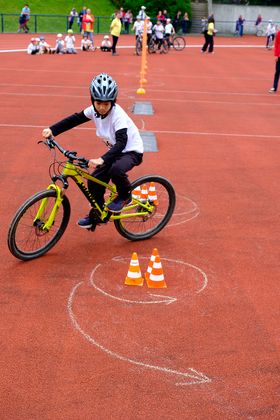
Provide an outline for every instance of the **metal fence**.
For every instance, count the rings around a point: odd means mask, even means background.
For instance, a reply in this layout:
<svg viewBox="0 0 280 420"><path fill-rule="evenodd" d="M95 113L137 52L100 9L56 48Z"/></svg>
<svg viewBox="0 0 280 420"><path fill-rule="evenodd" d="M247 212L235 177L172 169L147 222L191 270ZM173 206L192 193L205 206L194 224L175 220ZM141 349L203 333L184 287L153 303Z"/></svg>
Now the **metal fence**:
<svg viewBox="0 0 280 420"><path fill-rule="evenodd" d="M28 24L30 34L31 33L51 33L66 32L69 27L68 16L64 15L53 15L35 14L30 17ZM18 14L0 14L0 33L17 33L19 26L19 18ZM218 29L218 35L236 35L236 21L216 20L215 25L216 29ZM103 34L108 33L112 19L112 17L95 16L94 32ZM249 34L256 34L257 30L254 21L247 20L244 25L244 35ZM200 32L201 22L200 20L192 20L190 27L190 32ZM263 21L261 27L260 25L258 35L265 35L267 25L268 21ZM77 19L76 18L72 28L74 32L79 33L80 29ZM280 29L280 22L275 21L276 26ZM181 27L178 32L182 33ZM131 31L132 25L131 24L130 29Z"/></svg>
<svg viewBox="0 0 280 420"><path fill-rule="evenodd" d="M56 15L36 14L32 14L28 22L29 32L32 33L52 33L65 32L69 27L68 16L64 15ZM0 13L0 33L16 33L19 28L19 14L8 14ZM95 33L108 33L109 31L110 25L112 18L108 16L99 16L95 17L94 30ZM80 32L80 27L76 18L72 27L74 32Z"/></svg>

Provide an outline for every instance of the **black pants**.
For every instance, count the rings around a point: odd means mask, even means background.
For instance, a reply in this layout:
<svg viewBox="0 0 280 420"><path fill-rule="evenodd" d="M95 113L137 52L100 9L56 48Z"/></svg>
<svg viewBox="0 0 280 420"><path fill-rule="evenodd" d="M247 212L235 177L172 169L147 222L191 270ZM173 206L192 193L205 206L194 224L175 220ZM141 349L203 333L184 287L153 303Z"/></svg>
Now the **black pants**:
<svg viewBox="0 0 280 420"><path fill-rule="evenodd" d="M278 59L276 63L274 79L273 88L274 86L275 91L277 91L279 79L280 73L280 57L278 57Z"/></svg>
<svg viewBox="0 0 280 420"><path fill-rule="evenodd" d="M124 199L128 198L130 192L131 186L130 182L126 173L130 170L135 166L141 165L142 159L142 154L135 152L127 152L119 155L119 156L113 163L109 164L104 164L96 168L92 175L102 181L107 183L111 180L116 185L118 196ZM102 186L91 181L88 181L88 188L98 205L102 208L104 203L104 198L105 188Z"/></svg>
<svg viewBox="0 0 280 420"><path fill-rule="evenodd" d="M207 51L208 48L208 52L211 53L213 52L214 43L214 39L213 35L206 34L205 38L205 42L202 48L203 53L204 52Z"/></svg>
<svg viewBox="0 0 280 420"><path fill-rule="evenodd" d="M113 35L112 36L112 52L113 54L116 53L116 46L118 41L118 37Z"/></svg>

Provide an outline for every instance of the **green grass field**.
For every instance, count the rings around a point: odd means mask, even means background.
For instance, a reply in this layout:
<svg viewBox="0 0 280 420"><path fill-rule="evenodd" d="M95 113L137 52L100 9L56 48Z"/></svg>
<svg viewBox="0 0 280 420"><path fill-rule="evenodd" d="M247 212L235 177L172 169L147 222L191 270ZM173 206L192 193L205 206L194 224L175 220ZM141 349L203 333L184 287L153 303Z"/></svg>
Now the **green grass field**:
<svg viewBox="0 0 280 420"><path fill-rule="evenodd" d="M31 16L29 24L30 32L46 33L47 32L53 33L58 32L65 32L67 25L67 17L73 7L79 12L86 3L85 1L50 0L43 2L40 0L27 1L31 10L31 15L38 15L37 16ZM21 10L25 3L17 0L0 0L0 11L1 15L0 30L2 32L16 32L18 28L18 20ZM109 18L116 9L110 0L97 0L89 6L96 19L95 28L95 32L105 33L109 31L110 20ZM78 26L76 21L73 26L73 30L78 32Z"/></svg>

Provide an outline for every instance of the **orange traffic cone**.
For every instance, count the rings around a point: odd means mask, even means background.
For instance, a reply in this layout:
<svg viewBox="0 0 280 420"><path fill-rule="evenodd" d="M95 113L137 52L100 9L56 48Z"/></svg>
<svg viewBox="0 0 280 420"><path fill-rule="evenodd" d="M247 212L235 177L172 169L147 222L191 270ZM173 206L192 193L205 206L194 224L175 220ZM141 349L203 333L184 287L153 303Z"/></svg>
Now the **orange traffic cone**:
<svg viewBox="0 0 280 420"><path fill-rule="evenodd" d="M155 185L155 183L153 182L151 182L149 187L148 194L148 200L152 202L153 202L154 205L158 205L159 204L158 201Z"/></svg>
<svg viewBox="0 0 280 420"><path fill-rule="evenodd" d="M144 280L141 274L137 253L135 251L132 255L128 272L126 277L125 282L126 285L130 285L143 286Z"/></svg>
<svg viewBox="0 0 280 420"><path fill-rule="evenodd" d="M141 197L141 187L139 186L135 188L132 192L132 197L139 200Z"/></svg>
<svg viewBox="0 0 280 420"><path fill-rule="evenodd" d="M164 277L161 261L159 255L157 255L153 264L152 270L147 280L147 284L149 288L166 288L167 286Z"/></svg>
<svg viewBox="0 0 280 420"><path fill-rule="evenodd" d="M141 189L141 195L140 197L141 201L145 202L146 200L147 202L148 196L148 190L146 184L144 184Z"/></svg>
<svg viewBox="0 0 280 420"><path fill-rule="evenodd" d="M152 252L152 255L151 255L147 270L145 274L145 278L148 283L148 280L152 271L153 264L155 260L155 257L158 256L159 256L158 249L156 248L154 248Z"/></svg>

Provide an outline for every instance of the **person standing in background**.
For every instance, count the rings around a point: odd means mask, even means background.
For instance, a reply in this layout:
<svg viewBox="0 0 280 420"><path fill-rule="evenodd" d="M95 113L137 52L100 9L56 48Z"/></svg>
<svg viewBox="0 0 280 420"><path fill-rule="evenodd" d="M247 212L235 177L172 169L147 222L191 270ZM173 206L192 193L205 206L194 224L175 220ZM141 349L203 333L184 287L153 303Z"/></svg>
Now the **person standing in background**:
<svg viewBox="0 0 280 420"><path fill-rule="evenodd" d="M110 27L110 31L112 38L112 56L117 56L116 47L121 31L122 26L120 18L120 11L116 12L115 17L111 23Z"/></svg>
<svg viewBox="0 0 280 420"><path fill-rule="evenodd" d="M183 17L182 24L182 29L183 35L185 35L189 32L190 24L189 16L187 12L186 12Z"/></svg>
<svg viewBox="0 0 280 420"><path fill-rule="evenodd" d="M71 10L68 18L68 25L69 29L73 29L72 28L74 21L75 17L78 17L78 14L75 8L71 8L73 9Z"/></svg>
<svg viewBox="0 0 280 420"><path fill-rule="evenodd" d="M205 42L202 48L201 52L204 53L208 50L208 53L213 53L214 45L214 38L215 28L214 23L215 21L213 16L211 15L208 19L208 23L207 32L205 38Z"/></svg>
<svg viewBox="0 0 280 420"><path fill-rule="evenodd" d="M81 33L82 31L82 25L83 17L86 13L87 8L85 7L87 6L83 6L82 10L79 12L78 17L78 23L80 30Z"/></svg>
<svg viewBox="0 0 280 420"><path fill-rule="evenodd" d="M245 18L244 19L242 15L240 15L237 22L238 22L238 26L239 36L242 37L244 32L244 28Z"/></svg>
<svg viewBox="0 0 280 420"><path fill-rule="evenodd" d="M28 23L30 19L30 9L28 4L25 4L21 11L19 21L19 27L18 32L21 32L21 28L26 33L30 32L29 31Z"/></svg>
<svg viewBox="0 0 280 420"><path fill-rule="evenodd" d="M131 10L127 10L127 11L124 16L123 20L125 33L128 34L130 31L130 26L133 20L133 16Z"/></svg>
<svg viewBox="0 0 280 420"><path fill-rule="evenodd" d="M140 19L143 20L145 19L147 15L146 14L145 9L146 11L146 7L145 6L141 6L140 10L138 14L139 17L140 15Z"/></svg>
<svg viewBox="0 0 280 420"><path fill-rule="evenodd" d="M91 14L91 9L87 9L86 12L87 13L83 15L82 26L83 34L88 36L88 37L92 42L93 47L94 45L93 33L94 31L94 17L92 13Z"/></svg>
<svg viewBox="0 0 280 420"><path fill-rule="evenodd" d="M280 30L279 30L276 35L275 39L274 50L274 55L276 59L276 63L275 70L273 86L269 91L269 93L276 93L278 88L278 85L280 73Z"/></svg>
<svg viewBox="0 0 280 420"><path fill-rule="evenodd" d="M176 14L173 21L173 26L176 33L177 33L181 25L181 14L182 14L180 10L176 12Z"/></svg>

